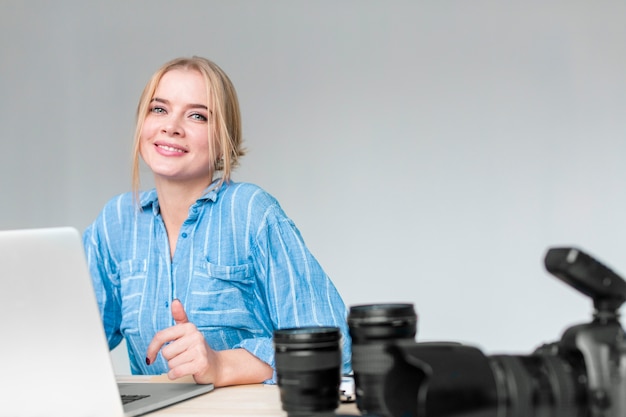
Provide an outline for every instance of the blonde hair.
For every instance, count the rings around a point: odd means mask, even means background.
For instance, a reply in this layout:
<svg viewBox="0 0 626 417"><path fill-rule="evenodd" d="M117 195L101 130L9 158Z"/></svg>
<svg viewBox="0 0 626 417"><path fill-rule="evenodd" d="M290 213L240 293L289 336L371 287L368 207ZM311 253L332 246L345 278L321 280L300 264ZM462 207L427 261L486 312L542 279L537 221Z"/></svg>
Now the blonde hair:
<svg viewBox="0 0 626 417"><path fill-rule="evenodd" d="M176 58L166 63L156 71L146 85L141 95L137 109L133 151L132 182L134 194L138 195L140 184L139 162L140 154L140 141L143 125L150 108L150 103L161 79L168 71L179 69L197 71L204 77L206 86L209 112L209 133L207 139L209 143L209 150L213 157L213 165L211 169L211 181L215 171L223 171L221 179L217 186L229 181L233 169L238 165L239 157L245 154L245 150L242 146L242 128L239 104L236 91L230 79L218 65L205 58L195 56L188 58ZM217 142L218 150L214 149Z"/></svg>

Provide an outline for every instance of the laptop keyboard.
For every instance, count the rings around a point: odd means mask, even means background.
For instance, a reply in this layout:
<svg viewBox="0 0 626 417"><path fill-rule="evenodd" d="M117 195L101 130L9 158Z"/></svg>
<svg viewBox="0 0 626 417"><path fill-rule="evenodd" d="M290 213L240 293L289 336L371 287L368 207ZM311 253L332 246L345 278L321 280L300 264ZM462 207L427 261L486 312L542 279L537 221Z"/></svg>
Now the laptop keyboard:
<svg viewBox="0 0 626 417"><path fill-rule="evenodd" d="M123 394L125 395L121 395L122 402L124 405L150 396L151 395L129 395Z"/></svg>

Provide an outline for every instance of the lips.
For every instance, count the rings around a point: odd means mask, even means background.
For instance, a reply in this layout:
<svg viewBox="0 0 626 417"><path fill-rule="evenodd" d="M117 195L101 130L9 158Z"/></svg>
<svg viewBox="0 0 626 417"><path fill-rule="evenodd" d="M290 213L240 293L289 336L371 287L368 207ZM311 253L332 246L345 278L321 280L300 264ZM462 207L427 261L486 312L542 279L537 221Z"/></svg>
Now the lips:
<svg viewBox="0 0 626 417"><path fill-rule="evenodd" d="M155 146L160 150L165 152L166 153L174 153L183 154L188 152L187 150L181 147L176 146L169 144L165 144L155 143Z"/></svg>

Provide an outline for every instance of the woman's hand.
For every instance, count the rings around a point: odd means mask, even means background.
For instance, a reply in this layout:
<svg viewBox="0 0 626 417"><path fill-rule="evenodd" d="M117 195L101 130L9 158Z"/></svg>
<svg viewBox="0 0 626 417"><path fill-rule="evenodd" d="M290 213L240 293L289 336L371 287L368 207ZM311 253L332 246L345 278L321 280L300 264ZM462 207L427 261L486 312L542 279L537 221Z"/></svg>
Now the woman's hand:
<svg viewBox="0 0 626 417"><path fill-rule="evenodd" d="M157 333L152 340L146 352L146 363L150 364L155 360L159 350L167 362L170 369L167 374L169 379L177 379L191 374L197 384L213 383L216 387L230 385L262 382L272 377L274 369L244 349L236 349L221 351L215 351L208 345L202 334L193 323L189 322L187 315L181 302L176 299L171 304L172 315L176 324Z"/></svg>

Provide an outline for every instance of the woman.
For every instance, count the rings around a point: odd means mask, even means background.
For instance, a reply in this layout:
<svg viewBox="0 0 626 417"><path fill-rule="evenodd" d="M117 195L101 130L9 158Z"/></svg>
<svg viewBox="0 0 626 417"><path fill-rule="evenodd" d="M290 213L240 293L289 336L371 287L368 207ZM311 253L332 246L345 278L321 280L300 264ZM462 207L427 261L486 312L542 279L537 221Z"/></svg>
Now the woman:
<svg viewBox="0 0 626 417"><path fill-rule="evenodd" d="M273 197L255 185L230 181L231 172L243 154L239 105L234 87L225 73L215 63L203 58L178 58L167 63L154 74L143 91L138 107L134 146L133 191L113 198L84 233L84 244L107 337L111 350L126 338L132 373L137 374L167 374L171 380L191 374L198 384L212 383L216 386L275 381L272 338L273 329L317 325L341 327L344 338L344 372L350 371L350 342L346 322L346 308L335 287L306 247L298 230ZM139 160L140 156L153 173L155 190L139 192Z"/></svg>

